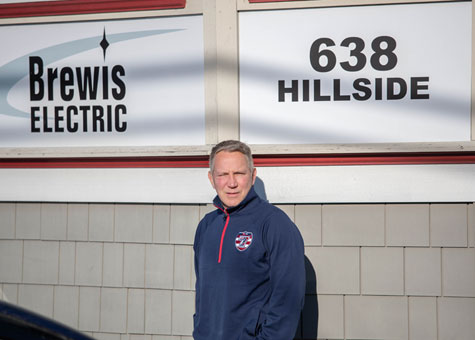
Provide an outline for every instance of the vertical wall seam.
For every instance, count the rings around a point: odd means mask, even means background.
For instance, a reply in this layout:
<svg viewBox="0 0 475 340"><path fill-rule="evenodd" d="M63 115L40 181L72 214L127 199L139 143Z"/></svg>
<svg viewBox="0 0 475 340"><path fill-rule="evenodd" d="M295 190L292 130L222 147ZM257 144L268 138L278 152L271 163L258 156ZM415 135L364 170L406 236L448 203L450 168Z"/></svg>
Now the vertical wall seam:
<svg viewBox="0 0 475 340"><path fill-rule="evenodd" d="M90 230L90 223L91 213L90 208L91 210L91 206L88 202L87 207L88 216L87 223L87 240L88 242L90 238L89 236L90 232L89 228Z"/></svg>
<svg viewBox="0 0 475 340"><path fill-rule="evenodd" d="M429 204L429 248L432 248L432 204Z"/></svg>
<svg viewBox="0 0 475 340"><path fill-rule="evenodd" d="M75 241L73 242L74 248L74 257L73 274L73 284L76 285L76 277L77 259L77 242Z"/></svg>
<svg viewBox="0 0 475 340"><path fill-rule="evenodd" d="M19 282L23 283L24 281L24 270L25 254L25 246L24 244L25 240L21 240L22 248L22 260L21 277L21 281Z"/></svg>
<svg viewBox="0 0 475 340"><path fill-rule="evenodd" d="M152 221L151 242L152 244L155 243L155 234L154 232L156 209L155 210L156 205L154 204L152 204Z"/></svg>
<svg viewBox="0 0 475 340"><path fill-rule="evenodd" d="M69 211L70 203L67 203L66 206L66 240L69 240Z"/></svg>
<svg viewBox="0 0 475 340"><path fill-rule="evenodd" d="M362 246L359 246L359 294L360 296L364 295L362 293Z"/></svg>
<svg viewBox="0 0 475 340"><path fill-rule="evenodd" d="M102 244L102 251L101 268L101 286L105 285L104 284L104 276L105 258L105 247L103 242Z"/></svg>
<svg viewBox="0 0 475 340"><path fill-rule="evenodd" d="M168 224L167 228L168 230L168 244L171 244L171 222L172 208L171 204L169 205L168 206Z"/></svg>
<svg viewBox="0 0 475 340"><path fill-rule="evenodd" d="M15 203L14 206L14 222L13 220L14 226L14 239L17 239L17 207L18 203Z"/></svg>
<svg viewBox="0 0 475 340"><path fill-rule="evenodd" d="M52 306L52 318L55 319L55 296L56 294L57 286L53 285L53 295L52 299L53 297Z"/></svg>
<svg viewBox="0 0 475 340"><path fill-rule="evenodd" d="M143 311L144 315L143 320L143 324L144 334L146 334L146 315L147 317L146 310L146 294L146 290L144 287L143 292Z"/></svg>
<svg viewBox="0 0 475 340"><path fill-rule="evenodd" d="M467 220L466 227L466 247L469 248L470 244L470 232L469 234L470 226L470 222L469 213L470 209L469 208L469 203L465 204L466 208L466 222Z"/></svg>
<svg viewBox="0 0 475 340"><path fill-rule="evenodd" d="M443 257L443 247L440 247L439 251L440 265L440 274L441 272L440 281L441 291L440 293L441 297L444 296L444 279L443 281L444 274Z"/></svg>
<svg viewBox="0 0 475 340"><path fill-rule="evenodd" d="M176 269L175 271L176 263L176 245L173 245L173 268L172 273L173 271L172 286L173 291L176 288L175 285L176 284L175 279Z"/></svg>
<svg viewBox="0 0 475 340"><path fill-rule="evenodd" d="M193 286L193 282L194 270L193 272L194 264L194 259L193 246L189 247L190 267L189 265L190 277L189 287L193 292L194 288Z"/></svg>
<svg viewBox="0 0 475 340"><path fill-rule="evenodd" d="M39 240L42 240L43 238L42 228L43 226L42 227L43 222L42 224L43 208L43 204L45 203L39 203L40 207L40 218L39 222L40 226L40 231Z"/></svg>
<svg viewBox="0 0 475 340"><path fill-rule="evenodd" d="M112 234L112 239L114 243L116 240L116 212L117 204L113 204L113 210L112 223L113 227Z"/></svg>
<svg viewBox="0 0 475 340"><path fill-rule="evenodd" d="M388 216L387 212L388 206L387 204L384 204L384 217L383 224L384 222L383 228L384 228L383 232L384 246L387 247L388 247L387 236L387 220Z"/></svg>
<svg viewBox="0 0 475 340"><path fill-rule="evenodd" d="M406 296L407 302L407 320L408 324L407 334L408 340L412 339L411 338L410 325L410 303L411 301L409 297L410 296Z"/></svg>
<svg viewBox="0 0 475 340"><path fill-rule="evenodd" d="M57 284L60 284L60 273L61 255L61 245L65 242L58 241L58 252L57 271Z"/></svg>
<svg viewBox="0 0 475 340"><path fill-rule="evenodd" d="M129 328L128 320L129 318L129 302L130 292L130 288L125 288L126 290L126 304L125 311L126 315L125 324L125 329L128 334Z"/></svg>
<svg viewBox="0 0 475 340"><path fill-rule="evenodd" d="M103 286L99 287L99 315L98 330L99 332L102 328L102 324L101 326L102 320L102 312L101 314L102 306L102 296Z"/></svg>
<svg viewBox="0 0 475 340"><path fill-rule="evenodd" d="M77 323L78 327L77 327L80 331L80 315L81 295L81 288L82 287L78 286L78 299L77 316Z"/></svg>
<svg viewBox="0 0 475 340"><path fill-rule="evenodd" d="M342 295L343 305L343 338L344 340L348 339L346 337L346 294L344 294Z"/></svg>
<svg viewBox="0 0 475 340"><path fill-rule="evenodd" d="M435 297L436 301L436 336L437 340L439 340L440 334L439 316L439 307L440 297Z"/></svg>
<svg viewBox="0 0 475 340"><path fill-rule="evenodd" d="M122 243L122 270L121 281L121 285L124 286L125 270L125 243Z"/></svg>
<svg viewBox="0 0 475 340"><path fill-rule="evenodd" d="M320 204L320 246L323 247L323 204Z"/></svg>

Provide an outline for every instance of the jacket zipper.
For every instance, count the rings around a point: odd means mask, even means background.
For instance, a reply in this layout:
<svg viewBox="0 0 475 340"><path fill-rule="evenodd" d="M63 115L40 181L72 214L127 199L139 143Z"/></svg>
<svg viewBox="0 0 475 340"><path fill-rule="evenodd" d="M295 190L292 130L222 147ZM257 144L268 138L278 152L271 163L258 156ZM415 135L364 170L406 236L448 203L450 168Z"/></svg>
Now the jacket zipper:
<svg viewBox="0 0 475 340"><path fill-rule="evenodd" d="M221 263L222 253L222 249L224 238L226 231L230 218L230 216L228 212L227 212L225 208L224 210L218 207L221 210L226 214L226 219L225 223L221 236L219 252L218 263Z"/></svg>

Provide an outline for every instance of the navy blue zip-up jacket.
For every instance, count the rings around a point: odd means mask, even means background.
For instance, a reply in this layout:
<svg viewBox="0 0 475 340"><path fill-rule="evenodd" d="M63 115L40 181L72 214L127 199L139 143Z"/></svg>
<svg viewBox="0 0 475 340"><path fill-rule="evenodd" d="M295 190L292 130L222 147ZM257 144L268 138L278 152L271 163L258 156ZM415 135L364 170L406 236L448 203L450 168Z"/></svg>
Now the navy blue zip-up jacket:
<svg viewBox="0 0 475 340"><path fill-rule="evenodd" d="M247 196L239 205L226 210L217 196L214 201L218 209L206 215L198 225L194 241L196 281L196 307L193 336L195 340L290 340L294 337L304 300L305 288L304 247L302 238L297 228L284 212L259 198L252 187Z"/></svg>

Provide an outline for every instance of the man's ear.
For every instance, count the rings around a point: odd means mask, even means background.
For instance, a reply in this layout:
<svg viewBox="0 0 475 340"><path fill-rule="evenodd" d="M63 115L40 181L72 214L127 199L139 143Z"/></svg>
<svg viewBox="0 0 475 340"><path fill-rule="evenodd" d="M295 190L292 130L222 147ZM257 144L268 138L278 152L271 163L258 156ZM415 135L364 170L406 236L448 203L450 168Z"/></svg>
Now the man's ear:
<svg viewBox="0 0 475 340"><path fill-rule="evenodd" d="M213 188L214 189L215 189L214 180L212 174L212 172L210 171L208 171L208 177L211 184Z"/></svg>
<svg viewBox="0 0 475 340"><path fill-rule="evenodd" d="M254 168L252 174L252 185L254 185L256 178L257 172L256 168Z"/></svg>

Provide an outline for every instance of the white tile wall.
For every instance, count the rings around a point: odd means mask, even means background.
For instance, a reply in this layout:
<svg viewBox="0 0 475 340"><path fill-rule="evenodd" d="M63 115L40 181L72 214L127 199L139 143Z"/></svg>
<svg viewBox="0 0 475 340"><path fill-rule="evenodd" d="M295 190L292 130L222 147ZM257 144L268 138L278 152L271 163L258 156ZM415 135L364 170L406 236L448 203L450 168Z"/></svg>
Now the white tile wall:
<svg viewBox="0 0 475 340"><path fill-rule="evenodd" d="M114 210L115 206L111 204L95 204L89 206L89 227L88 236L90 241L114 241Z"/></svg>
<svg viewBox="0 0 475 340"><path fill-rule="evenodd" d="M191 340L192 320L194 309L194 276L192 242L199 217L215 209L212 205L149 205L0 203L0 297L55 318L101 339ZM473 204L421 204L345 205L281 205L297 222L306 243L306 255L310 261L309 274L316 272L317 282L309 278L307 293L317 292L320 312L319 339L439 339L475 339L474 321L475 277L475 209ZM308 295L299 331L307 339L315 339L316 296Z"/></svg>
<svg viewBox="0 0 475 340"><path fill-rule="evenodd" d="M385 234L384 230L385 216L385 210L384 205L324 205L322 209L322 239L323 245L336 246L385 246Z"/></svg>
<svg viewBox="0 0 475 340"><path fill-rule="evenodd" d="M169 243L170 239L170 205L154 205L153 208L153 222L152 226L153 240L154 243Z"/></svg>
<svg viewBox="0 0 475 340"><path fill-rule="evenodd" d="M16 223L16 239L40 239L41 229L41 205L32 203L16 203L16 213L15 217Z"/></svg>
<svg viewBox="0 0 475 340"><path fill-rule="evenodd" d="M430 209L431 229L431 246L450 247L467 247L467 229L468 225L467 214L467 204L433 204Z"/></svg>
<svg viewBox="0 0 475 340"><path fill-rule="evenodd" d="M75 279L77 285L92 286L100 286L102 282L103 247L103 244L95 242L78 242L76 245L76 264Z"/></svg>
<svg viewBox="0 0 475 340"><path fill-rule="evenodd" d="M405 248L405 293L408 295L431 296L441 296L441 248Z"/></svg>
<svg viewBox="0 0 475 340"><path fill-rule="evenodd" d="M343 295L320 295L318 298L319 320L318 331L318 337L321 339L343 339L344 335L344 316ZM306 320L304 316L303 323L304 332L303 333L305 339L315 339L313 332L306 334ZM312 336L310 337L305 336L307 335Z"/></svg>
<svg viewBox="0 0 475 340"><path fill-rule="evenodd" d="M41 240L66 240L67 236L67 205L62 203L61 204L55 203L41 203Z"/></svg>
<svg viewBox="0 0 475 340"><path fill-rule="evenodd" d="M172 335L192 335L193 323L194 299L195 295L194 292L188 291L181 291L175 290L172 294Z"/></svg>
<svg viewBox="0 0 475 340"><path fill-rule="evenodd" d="M0 299L11 303L16 304L18 303L18 285L16 284L9 284L5 283L1 285L1 288Z"/></svg>
<svg viewBox="0 0 475 340"><path fill-rule="evenodd" d="M48 317L53 318L53 294L54 286L50 285L26 285L22 284L19 285L18 298L18 304L23 307Z"/></svg>
<svg viewBox="0 0 475 340"><path fill-rule="evenodd" d="M59 276L59 242L55 241L44 241L26 240L24 244L23 273L23 283L49 284L57 284Z"/></svg>
<svg viewBox="0 0 475 340"><path fill-rule="evenodd" d="M102 289L98 287L79 287L79 314L78 329L84 331L99 331L100 319L101 303L101 299L100 294Z"/></svg>
<svg viewBox="0 0 475 340"><path fill-rule="evenodd" d="M76 244L75 242L74 242L59 242L60 249L59 260L59 283L66 285L74 285L75 281Z"/></svg>
<svg viewBox="0 0 475 340"><path fill-rule="evenodd" d="M442 251L442 278L443 296L475 297L475 248L457 249L459 248L444 248Z"/></svg>
<svg viewBox="0 0 475 340"><path fill-rule="evenodd" d="M170 245L146 245L146 256L145 279L145 288L156 288L171 289L173 288L174 270L174 246Z"/></svg>
<svg viewBox="0 0 475 340"><path fill-rule="evenodd" d="M321 231L322 209L321 205L296 205L295 208L295 222L298 227L303 238L306 246L317 246L321 245Z"/></svg>
<svg viewBox="0 0 475 340"><path fill-rule="evenodd" d="M140 242L145 243L152 242L153 205L123 204L119 204L115 206L115 241L120 242Z"/></svg>
<svg viewBox="0 0 475 340"><path fill-rule="evenodd" d="M79 287L71 286L54 286L54 305L53 318L71 327L76 328L78 327L79 313Z"/></svg>
<svg viewBox="0 0 475 340"><path fill-rule="evenodd" d="M125 333L127 328L127 288L101 288L100 318L100 331L105 332L114 332Z"/></svg>
<svg viewBox="0 0 475 340"><path fill-rule="evenodd" d="M173 205L171 206L170 233L170 242L175 244L186 245L186 244L191 245L193 244L194 236L197 225L199 222L199 206L185 205Z"/></svg>
<svg viewBox="0 0 475 340"><path fill-rule="evenodd" d="M23 256L23 241L17 240L0 240L0 282L5 283L18 283L22 282Z"/></svg>
<svg viewBox="0 0 475 340"><path fill-rule="evenodd" d="M458 298L440 298L438 301L438 316L439 340L450 340L454 339L459 340L473 340L475 333L475 299L473 298L466 299Z"/></svg>
<svg viewBox="0 0 475 340"><path fill-rule="evenodd" d="M152 334L160 334L169 335L171 334L172 312L172 290L160 290L148 289L145 293L145 333Z"/></svg>
<svg viewBox="0 0 475 340"><path fill-rule="evenodd" d="M407 297L381 296L345 296L345 332L347 339L399 339L403 340L408 338L408 314Z"/></svg>
<svg viewBox="0 0 475 340"><path fill-rule="evenodd" d="M136 333L143 334L145 330L145 289L128 289L127 319L127 333Z"/></svg>
<svg viewBox="0 0 475 340"><path fill-rule="evenodd" d="M386 206L386 237L388 246L429 246L429 204L395 204Z"/></svg>
<svg viewBox="0 0 475 340"><path fill-rule="evenodd" d="M192 278L192 255L193 251L192 246L179 246L175 246L174 263L174 283L173 287L176 289L187 290L191 289Z"/></svg>
<svg viewBox="0 0 475 340"><path fill-rule="evenodd" d="M437 302L435 297L409 297L409 339L416 340L437 339Z"/></svg>
<svg viewBox="0 0 475 340"><path fill-rule="evenodd" d="M124 272L123 268L124 264L124 257L123 253L124 245L123 243L104 243L103 257L103 285L111 287L122 287L123 283L123 276Z"/></svg>
<svg viewBox="0 0 475 340"><path fill-rule="evenodd" d="M361 249L361 290L362 294L377 295L404 295L404 289L403 248L366 247Z"/></svg>
<svg viewBox="0 0 475 340"><path fill-rule="evenodd" d="M15 204L11 203L0 203L0 239L11 239L15 238Z"/></svg>
<svg viewBox="0 0 475 340"><path fill-rule="evenodd" d="M359 248L355 247L306 247L305 252L313 267L316 273L317 281L316 291L320 294L360 294L360 281Z"/></svg>
<svg viewBox="0 0 475 340"><path fill-rule="evenodd" d="M94 338L98 340L121 340L121 334L117 333L108 333L94 332L93 335ZM127 334L127 338L128 340L128 336Z"/></svg>
<svg viewBox="0 0 475 340"><path fill-rule="evenodd" d="M124 244L124 286L129 287L139 287L143 288L145 280L145 244Z"/></svg>
<svg viewBox="0 0 475 340"><path fill-rule="evenodd" d="M89 215L89 204L68 204L68 209L67 213L68 217L67 226L67 236L68 240L81 241L88 241Z"/></svg>
<svg viewBox="0 0 475 340"><path fill-rule="evenodd" d="M468 207L468 237L469 247L475 247L475 204L469 204Z"/></svg>

